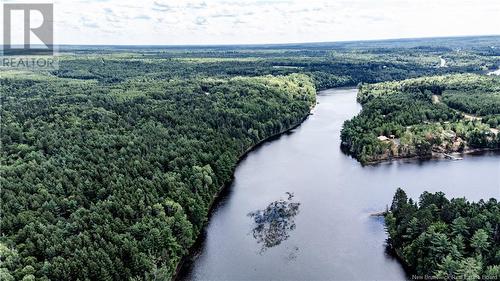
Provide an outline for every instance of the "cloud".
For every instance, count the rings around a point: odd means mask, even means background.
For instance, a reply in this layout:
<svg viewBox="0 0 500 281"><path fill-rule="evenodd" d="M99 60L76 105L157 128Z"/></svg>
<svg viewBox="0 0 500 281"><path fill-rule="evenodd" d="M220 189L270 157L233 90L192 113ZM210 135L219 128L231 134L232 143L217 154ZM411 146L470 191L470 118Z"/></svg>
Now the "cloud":
<svg viewBox="0 0 500 281"><path fill-rule="evenodd" d="M94 3L103 2L107 2L111 0L78 0L77 2L88 4L86 3Z"/></svg>
<svg viewBox="0 0 500 281"><path fill-rule="evenodd" d="M464 0L291 0L144 0L139 2L135 0L55 0L56 42L75 44L188 44L265 43L307 42L412 37L443 36L485 34L498 34L500 4L499 0L481 0L480 4L476 1Z"/></svg>
<svg viewBox="0 0 500 281"><path fill-rule="evenodd" d="M233 24L237 25L240 24L247 24L247 22L245 21L240 20L242 19L235 19L233 22Z"/></svg>
<svg viewBox="0 0 500 281"><path fill-rule="evenodd" d="M187 9L205 9L207 6L206 2L204 1L200 2L188 2L188 4L186 6Z"/></svg>
<svg viewBox="0 0 500 281"><path fill-rule="evenodd" d="M169 5L165 3L158 1L154 1L153 4L152 10L157 11L159 11L163 12L172 10L172 7Z"/></svg>
<svg viewBox="0 0 500 281"><path fill-rule="evenodd" d="M143 15L138 15L133 18L136 19L143 20L147 20L151 19L151 17L147 15L141 14Z"/></svg>
<svg viewBox="0 0 500 281"><path fill-rule="evenodd" d="M80 20L80 22L84 27L96 29L97 28L99 28L99 24L85 17L81 17Z"/></svg>
<svg viewBox="0 0 500 281"><path fill-rule="evenodd" d="M207 24L207 22L206 18L202 17L197 17L195 20L195 24L198 25L203 25Z"/></svg>
<svg viewBox="0 0 500 281"><path fill-rule="evenodd" d="M216 13L218 14L211 15L211 17L216 18L234 18L239 16L236 14L232 14Z"/></svg>
<svg viewBox="0 0 500 281"><path fill-rule="evenodd" d="M112 15L114 15L114 13L112 9L110 8L104 8L104 12L107 14Z"/></svg>

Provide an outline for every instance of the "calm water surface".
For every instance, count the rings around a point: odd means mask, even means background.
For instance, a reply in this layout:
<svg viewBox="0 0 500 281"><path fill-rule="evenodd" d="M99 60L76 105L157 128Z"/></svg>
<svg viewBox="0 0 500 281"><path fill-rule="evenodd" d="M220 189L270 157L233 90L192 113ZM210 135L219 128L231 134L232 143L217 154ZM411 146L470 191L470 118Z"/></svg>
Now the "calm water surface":
<svg viewBox="0 0 500 281"><path fill-rule="evenodd" d="M414 199L424 191L443 191L450 197L464 197L473 200L500 196L500 156L494 153L478 156L467 156L461 161L436 160L426 161L400 161L365 167L340 151L340 132L343 122L357 114L361 108L355 101L357 89L334 89L321 92L313 115L292 133L265 144L250 154L240 164L236 170L234 183L215 211L206 230L206 236L195 262L186 266L180 279L188 280L403 280L407 278L400 264L385 253L385 233L382 218L370 217L373 212L382 211L391 201L396 188L403 187Z"/></svg>

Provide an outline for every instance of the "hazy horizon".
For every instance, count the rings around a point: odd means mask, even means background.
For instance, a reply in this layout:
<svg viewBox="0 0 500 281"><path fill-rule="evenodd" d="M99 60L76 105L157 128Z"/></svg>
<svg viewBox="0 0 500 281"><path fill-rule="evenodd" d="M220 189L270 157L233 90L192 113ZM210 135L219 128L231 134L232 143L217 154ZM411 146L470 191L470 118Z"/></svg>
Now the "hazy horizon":
<svg viewBox="0 0 500 281"><path fill-rule="evenodd" d="M410 37L392 38L370 39L349 40L329 41L322 41L314 42L310 41L304 42L295 42L273 43L245 43L199 44L195 43L191 44L65 44L67 43L54 44L57 46L87 46L91 47L94 46L127 47L210 47L253 46L274 46L313 45L331 44L354 43L386 42L397 41L427 40L463 38L484 37L500 37L500 33L498 34L474 35L441 36L429 37Z"/></svg>

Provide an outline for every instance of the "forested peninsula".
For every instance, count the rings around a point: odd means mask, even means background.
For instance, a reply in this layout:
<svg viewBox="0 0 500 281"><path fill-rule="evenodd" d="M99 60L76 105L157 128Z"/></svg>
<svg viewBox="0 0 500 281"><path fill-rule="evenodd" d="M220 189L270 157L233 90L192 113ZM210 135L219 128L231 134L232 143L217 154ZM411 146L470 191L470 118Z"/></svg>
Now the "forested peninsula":
<svg viewBox="0 0 500 281"><path fill-rule="evenodd" d="M424 158L456 152L468 152L489 149L498 149L500 145L499 125L500 121L500 77L471 74L454 74L456 75L434 76L373 84L363 84L359 86L358 100L363 106L361 113L352 119L345 122L341 135L343 148L364 164L397 158L419 157Z"/></svg>

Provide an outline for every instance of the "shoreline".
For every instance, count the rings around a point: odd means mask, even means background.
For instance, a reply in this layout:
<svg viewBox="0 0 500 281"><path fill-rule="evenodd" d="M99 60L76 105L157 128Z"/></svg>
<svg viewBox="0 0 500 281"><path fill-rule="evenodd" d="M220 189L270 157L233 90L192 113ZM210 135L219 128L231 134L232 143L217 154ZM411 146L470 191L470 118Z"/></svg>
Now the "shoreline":
<svg viewBox="0 0 500 281"><path fill-rule="evenodd" d="M214 196L212 201L208 207L208 212L206 221L201 229L200 233L193 244L190 248L187 255L181 258L171 279L169 280L174 281L179 279L179 275L186 264L199 254L200 247L202 246L205 239L206 229L214 212L218 205L224 197L225 193L227 193L232 185L234 180L234 174L239 164L253 151L257 149L264 144L280 138L282 136L301 126L312 114L313 110L317 104L317 100L309 107L309 112L296 123L291 126L290 127L279 132L271 135L259 141L255 144L251 146L240 155L236 163L235 168L232 172L232 177L230 181L224 184ZM320 92L319 90L316 95Z"/></svg>
<svg viewBox="0 0 500 281"><path fill-rule="evenodd" d="M461 152L443 152L445 153L437 152L432 152L431 155L419 156L411 156L407 157L403 156L391 157L383 159L369 161L361 165L371 166L384 163L390 163L394 161L401 160L440 160L461 161L459 160L454 160L446 159L445 154L455 155L459 156L472 155L476 153L498 152L500 152L500 148L480 148L476 149L468 149ZM356 159L359 163L359 159L353 158Z"/></svg>

